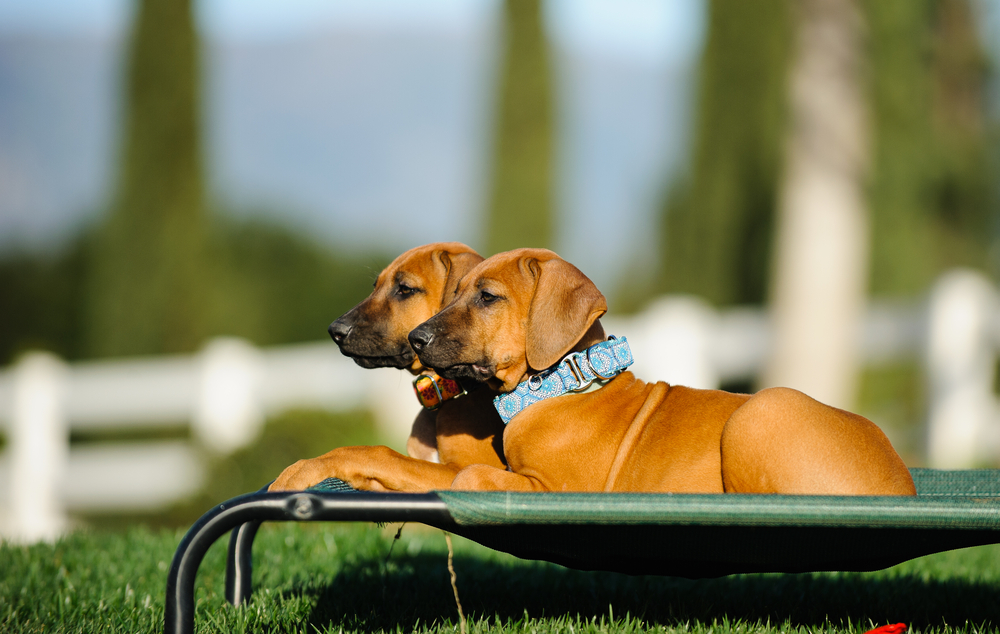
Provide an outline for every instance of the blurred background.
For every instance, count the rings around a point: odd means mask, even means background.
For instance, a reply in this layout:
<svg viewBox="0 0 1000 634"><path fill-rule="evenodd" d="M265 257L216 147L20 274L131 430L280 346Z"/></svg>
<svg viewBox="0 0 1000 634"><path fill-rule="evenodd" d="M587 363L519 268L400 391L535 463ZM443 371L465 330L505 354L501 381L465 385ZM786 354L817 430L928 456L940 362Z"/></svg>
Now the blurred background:
<svg viewBox="0 0 1000 634"><path fill-rule="evenodd" d="M15 0L0 7L0 534L25 540L52 535L75 523L188 522L217 501L263 486L289 463L347 443L382 442L402 449L416 405L403 372L362 370L345 361L325 334L327 324L366 296L379 269L404 250L426 242L459 240L487 255L524 245L554 249L593 279L609 299L608 330L630 337L641 378L746 391L784 384L868 416L883 428L910 466L964 467L1000 464L1000 409L996 398L1000 316L1000 0L810 0L749 3L730 0L87 0Z"/></svg>

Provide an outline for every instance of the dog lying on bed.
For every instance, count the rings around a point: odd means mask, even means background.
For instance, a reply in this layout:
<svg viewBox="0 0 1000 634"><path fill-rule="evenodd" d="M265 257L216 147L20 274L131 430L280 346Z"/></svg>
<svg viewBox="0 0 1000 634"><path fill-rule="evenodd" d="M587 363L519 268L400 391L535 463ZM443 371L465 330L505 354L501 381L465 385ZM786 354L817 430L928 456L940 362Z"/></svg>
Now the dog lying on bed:
<svg viewBox="0 0 1000 634"><path fill-rule="evenodd" d="M522 249L494 255L463 276L452 302L409 334L409 341L423 364L452 379L482 381L501 394L496 406L508 423L503 436L503 450L509 468L474 464L461 470L452 483L453 489L540 491L612 491L866 495L915 495L911 474L880 429L862 416L824 405L793 389L772 388L750 395L643 382L624 369L632 359L625 340L607 338L598 318L607 311L606 299L583 273L548 250Z"/></svg>
<svg viewBox="0 0 1000 634"><path fill-rule="evenodd" d="M460 468L479 463L503 469L502 445L503 423L492 404L493 394L487 389L472 389L468 394L438 403L436 409L424 409L418 414L407 442L407 457L383 446L339 448L317 458L299 461L282 471L269 490L300 490L331 477L342 479L356 489L417 492L448 488ZM379 275L370 296L330 325L329 332L344 354L364 368L391 367L405 369L421 378L425 392L434 400L453 395L458 391L453 382L443 380L425 369L410 347L407 337L411 330L433 315L452 298L460 278L484 259L473 250L461 243L435 243L411 249L398 257ZM435 384L449 393L438 394Z"/></svg>

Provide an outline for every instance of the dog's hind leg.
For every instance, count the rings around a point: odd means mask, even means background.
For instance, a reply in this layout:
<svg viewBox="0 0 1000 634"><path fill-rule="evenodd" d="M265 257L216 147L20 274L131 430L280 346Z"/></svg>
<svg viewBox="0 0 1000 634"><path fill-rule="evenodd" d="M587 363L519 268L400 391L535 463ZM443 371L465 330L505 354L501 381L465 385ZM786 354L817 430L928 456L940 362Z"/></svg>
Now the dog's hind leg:
<svg viewBox="0 0 1000 634"><path fill-rule="evenodd" d="M825 405L796 390L785 388L772 388L760 391L734 412L725 424L721 440L723 481L726 492L837 495L915 495L915 489L908 470L883 433L874 423L859 415Z"/></svg>

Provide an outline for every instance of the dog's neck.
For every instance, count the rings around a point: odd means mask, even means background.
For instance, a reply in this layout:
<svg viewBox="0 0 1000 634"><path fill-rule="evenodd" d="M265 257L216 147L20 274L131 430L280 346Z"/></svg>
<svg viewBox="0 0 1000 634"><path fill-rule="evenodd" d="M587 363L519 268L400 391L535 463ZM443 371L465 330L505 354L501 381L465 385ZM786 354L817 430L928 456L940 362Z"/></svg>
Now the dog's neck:
<svg viewBox="0 0 1000 634"><path fill-rule="evenodd" d="M595 344L605 340L607 336L599 319L596 319L577 343L569 350L563 356L553 367L562 361L562 358L575 352L583 351ZM526 371L520 378L516 384L519 384L530 377L547 371L547 368L536 370L531 368L526 365ZM491 389L497 392L504 392L504 383L495 377L487 382Z"/></svg>
<svg viewBox="0 0 1000 634"><path fill-rule="evenodd" d="M597 343L606 340L607 336L598 318L593 323L573 347L568 350L553 367L562 361L567 355L585 350ZM522 359L524 370L512 387L508 387L504 380L494 376L486 381L486 385L495 392L502 393L514 389L517 385L531 377L547 371L550 368L533 369Z"/></svg>

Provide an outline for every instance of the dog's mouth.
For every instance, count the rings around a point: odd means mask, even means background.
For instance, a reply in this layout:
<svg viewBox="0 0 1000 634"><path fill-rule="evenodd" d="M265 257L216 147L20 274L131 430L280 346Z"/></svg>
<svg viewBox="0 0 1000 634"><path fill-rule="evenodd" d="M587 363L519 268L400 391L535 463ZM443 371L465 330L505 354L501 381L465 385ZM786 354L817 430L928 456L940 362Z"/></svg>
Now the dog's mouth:
<svg viewBox="0 0 1000 634"><path fill-rule="evenodd" d="M368 335L359 337L357 333L353 332L345 338L335 342L343 355L351 359L359 366L367 369L387 367L406 369L414 362L415 354L407 342L403 343L386 338Z"/></svg>
<svg viewBox="0 0 1000 634"><path fill-rule="evenodd" d="M397 355L365 355L343 352L343 354L351 359L358 365L363 368L369 369L387 367L402 369L410 367L414 359L414 354L411 350L407 350Z"/></svg>
<svg viewBox="0 0 1000 634"><path fill-rule="evenodd" d="M462 364L456 364L443 368L434 368L435 371L442 376L455 380L467 379L481 383L485 383L494 376L495 370L487 364L465 363Z"/></svg>

